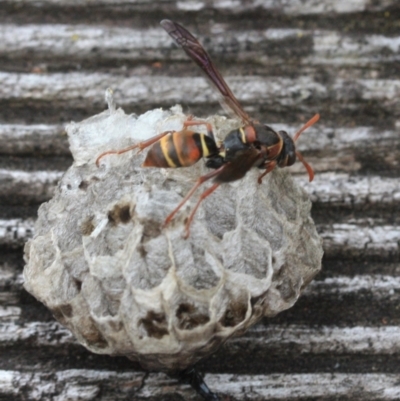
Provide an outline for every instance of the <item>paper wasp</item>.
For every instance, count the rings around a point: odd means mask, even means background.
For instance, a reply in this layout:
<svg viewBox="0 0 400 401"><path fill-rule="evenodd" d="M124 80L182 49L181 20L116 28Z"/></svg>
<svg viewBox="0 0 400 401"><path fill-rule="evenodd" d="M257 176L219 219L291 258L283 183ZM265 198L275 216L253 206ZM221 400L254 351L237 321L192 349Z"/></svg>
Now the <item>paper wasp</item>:
<svg viewBox="0 0 400 401"><path fill-rule="evenodd" d="M295 142L303 131L318 121L319 113L310 119L292 138L284 131L276 132L270 127L251 120L238 101L213 63L206 51L200 43L193 35L180 25L169 20L162 20L161 25L174 40L203 71L222 97L222 102L235 116L239 117L242 123L241 127L230 132L221 144L217 145L211 125L204 121L198 121L188 118L181 131L167 131L147 140L118 151L108 151L101 154L96 161L97 166L101 158L109 154L120 154L137 148L141 150L151 147L142 166L147 167L175 168L192 166L202 158L207 158L206 164L212 171L200 177L192 188L179 204L168 216L165 221L165 225L169 223L181 208L205 181L213 179L213 185L202 193L186 222L185 237L189 236L190 225L199 206L204 199L217 189L220 184L241 179L251 168L256 167L264 170L257 179L260 184L263 177L270 172L277 166L284 167L293 165L297 157L304 165L309 175L309 180L313 181L314 173L312 168L295 148ZM196 133L188 128L196 125L205 125L207 129L207 134Z"/></svg>

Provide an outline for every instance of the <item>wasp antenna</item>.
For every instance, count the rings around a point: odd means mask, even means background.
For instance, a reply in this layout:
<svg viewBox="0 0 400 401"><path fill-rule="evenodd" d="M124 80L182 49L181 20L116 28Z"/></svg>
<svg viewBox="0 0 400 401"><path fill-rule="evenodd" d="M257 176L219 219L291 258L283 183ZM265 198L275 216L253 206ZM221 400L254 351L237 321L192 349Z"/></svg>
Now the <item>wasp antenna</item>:
<svg viewBox="0 0 400 401"><path fill-rule="evenodd" d="M309 182L313 181L314 177L314 171L312 167L307 163L303 157L300 152L296 151L296 155L298 159L302 162L306 169L309 175Z"/></svg>
<svg viewBox="0 0 400 401"><path fill-rule="evenodd" d="M294 135L293 140L294 141L296 141L299 137L303 131L304 131L308 128L313 125L319 120L320 116L319 114L316 114Z"/></svg>

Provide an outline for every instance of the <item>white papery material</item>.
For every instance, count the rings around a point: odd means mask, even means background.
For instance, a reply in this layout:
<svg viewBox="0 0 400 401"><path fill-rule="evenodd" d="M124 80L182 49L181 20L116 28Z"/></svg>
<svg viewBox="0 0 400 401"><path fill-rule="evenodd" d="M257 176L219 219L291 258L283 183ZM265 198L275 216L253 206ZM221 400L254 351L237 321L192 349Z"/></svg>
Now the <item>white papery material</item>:
<svg viewBox="0 0 400 401"><path fill-rule="evenodd" d="M178 106L168 111L152 110L139 117L126 115L121 109L116 108L108 91L109 110L79 123L71 123L67 128L74 162L60 182L53 199L41 206L34 237L26 246L25 288L52 310L58 320L71 330L80 342L93 352L125 356L141 362L148 369L175 370L184 369L217 349L227 338L242 333L263 316L272 316L293 305L304 288L321 267L322 244L309 213L311 205L308 196L293 180L288 169L278 169L264 178L262 185L256 183L260 170L253 169L241 180L222 186L203 202L192 223L190 238L184 239L184 222L198 197L185 205L166 228L162 228L165 218L176 206L198 177L206 171L203 160L189 168L175 169L141 168L145 153L129 152L122 155L106 155L97 168L95 159L106 150L122 148L167 130L180 129L185 118ZM236 126L237 122L220 117L211 117L219 141Z"/></svg>

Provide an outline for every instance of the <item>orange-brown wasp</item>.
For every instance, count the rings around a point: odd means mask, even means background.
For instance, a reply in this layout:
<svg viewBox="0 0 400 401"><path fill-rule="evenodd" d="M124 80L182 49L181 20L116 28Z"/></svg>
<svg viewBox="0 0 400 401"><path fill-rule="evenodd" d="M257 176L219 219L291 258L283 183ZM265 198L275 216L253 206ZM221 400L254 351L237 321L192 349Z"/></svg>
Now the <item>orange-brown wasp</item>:
<svg viewBox="0 0 400 401"><path fill-rule="evenodd" d="M230 132L218 147L210 124L204 121L196 121L189 118L181 131L167 131L147 140L118 151L108 151L101 154L96 161L97 166L102 157L109 154L120 154L137 148L141 150L151 146L143 163L143 167L159 167L168 168L187 167L197 162L202 158L207 158L206 164L212 171L200 177L192 188L179 204L166 218L165 224L169 223L175 215L205 181L213 179L213 185L203 192L186 222L185 233L188 238L190 225L199 206L204 199L217 189L220 184L241 179L251 168L256 167L264 170L257 180L261 184L262 178L277 166L284 167L293 165L297 157L304 165L312 182L314 171L295 148L295 142L303 131L318 121L319 113L310 119L292 138L284 131L275 132L271 127L252 121L230 89L201 44L193 35L180 25L169 20L162 20L161 25L174 40L203 71L222 97L222 103L238 117L242 123L241 127ZM207 134L196 133L188 128L196 125L205 125L207 129Z"/></svg>

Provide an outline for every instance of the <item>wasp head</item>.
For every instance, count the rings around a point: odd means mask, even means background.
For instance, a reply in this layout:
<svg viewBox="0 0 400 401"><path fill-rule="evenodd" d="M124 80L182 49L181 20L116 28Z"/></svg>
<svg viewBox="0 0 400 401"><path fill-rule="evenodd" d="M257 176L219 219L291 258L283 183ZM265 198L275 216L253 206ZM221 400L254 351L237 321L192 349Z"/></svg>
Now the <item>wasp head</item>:
<svg viewBox="0 0 400 401"><path fill-rule="evenodd" d="M295 143L303 131L314 124L319 120L319 114L317 114L307 122L292 138L284 131L279 131L279 135L280 135L283 141L283 146L280 154L277 159L277 163L279 167L292 166L296 160L296 157L302 162L307 171L309 175L309 181L311 182L314 177L314 172L312 168L304 159L300 152L296 151Z"/></svg>

